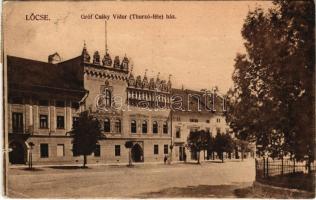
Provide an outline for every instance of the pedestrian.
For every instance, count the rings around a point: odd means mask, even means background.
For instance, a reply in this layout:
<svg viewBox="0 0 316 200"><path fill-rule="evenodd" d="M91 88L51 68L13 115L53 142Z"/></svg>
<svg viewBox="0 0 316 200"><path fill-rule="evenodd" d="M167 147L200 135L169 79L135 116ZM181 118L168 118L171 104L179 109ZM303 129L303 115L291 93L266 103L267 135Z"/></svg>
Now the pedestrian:
<svg viewBox="0 0 316 200"><path fill-rule="evenodd" d="M167 160L167 155L165 155L164 158L164 164L166 164Z"/></svg>

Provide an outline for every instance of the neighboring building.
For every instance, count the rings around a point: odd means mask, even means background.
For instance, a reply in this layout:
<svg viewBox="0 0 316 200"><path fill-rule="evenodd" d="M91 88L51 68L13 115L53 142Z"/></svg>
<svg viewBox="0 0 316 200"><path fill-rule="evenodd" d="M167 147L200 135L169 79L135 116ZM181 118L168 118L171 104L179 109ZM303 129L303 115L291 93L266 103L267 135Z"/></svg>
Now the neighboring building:
<svg viewBox="0 0 316 200"><path fill-rule="evenodd" d="M173 99L173 114L172 112L173 119L172 123L173 143L174 143L173 154L174 160L178 160L180 161L184 160L184 154L186 154L187 160L195 160L197 155L196 152L192 152L188 149L187 144L187 139L190 133L199 130L204 130L210 133L212 137L215 137L217 133L223 134L224 133L229 133L229 127L226 123L225 117L224 115L226 111L225 102L224 96L220 96L218 93L209 91L198 91L183 89L172 89ZM202 159L206 158L206 154L204 158L204 153L200 155Z"/></svg>
<svg viewBox="0 0 316 200"><path fill-rule="evenodd" d="M164 156L168 154L171 141L170 129L169 125L171 82L152 78L148 81L146 74L143 79L138 75L135 80L133 73L129 68L129 61L125 55L121 62L117 55L113 61L108 53L101 59L98 52L94 53L91 60L85 45L80 56L62 62L58 53L49 56L48 63L11 56L7 56L8 80L8 97L9 146L10 150L9 156L10 164L26 163L28 159L28 153L31 148L30 143L35 144L32 151L34 163L65 162L76 162L81 157L74 157L72 151L72 143L69 134L81 111L87 110L99 119L102 125L102 131L106 139L100 140L97 148L93 155L87 161L91 163L106 162L114 163L128 162L128 151L125 147L125 141L133 141L132 158L134 162L148 162L163 161ZM140 107L148 107L146 109Z"/></svg>

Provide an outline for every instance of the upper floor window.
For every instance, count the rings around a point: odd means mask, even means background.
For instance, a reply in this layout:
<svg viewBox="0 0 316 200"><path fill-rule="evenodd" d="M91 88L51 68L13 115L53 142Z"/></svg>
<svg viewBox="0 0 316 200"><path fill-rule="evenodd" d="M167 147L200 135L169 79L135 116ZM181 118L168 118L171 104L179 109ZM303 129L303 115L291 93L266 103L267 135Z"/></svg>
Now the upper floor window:
<svg viewBox="0 0 316 200"><path fill-rule="evenodd" d="M40 115L40 128L48 128L48 115Z"/></svg>
<svg viewBox="0 0 316 200"><path fill-rule="evenodd" d="M135 125L137 125L135 120L132 120L131 123L131 133L136 133L137 131L137 126Z"/></svg>
<svg viewBox="0 0 316 200"><path fill-rule="evenodd" d="M210 120L206 120L206 123L210 123Z"/></svg>
<svg viewBox="0 0 316 200"><path fill-rule="evenodd" d="M153 124L153 133L156 134L158 133L158 125L157 121L154 121Z"/></svg>
<svg viewBox="0 0 316 200"><path fill-rule="evenodd" d="M64 116L57 116L57 128L60 129L64 129Z"/></svg>
<svg viewBox="0 0 316 200"><path fill-rule="evenodd" d="M190 122L194 122L197 123L198 121L198 119L190 119Z"/></svg>
<svg viewBox="0 0 316 200"><path fill-rule="evenodd" d="M48 100L39 100L39 105L42 106L48 106Z"/></svg>
<svg viewBox="0 0 316 200"><path fill-rule="evenodd" d="M13 114L12 112L12 126L13 132L22 132L23 130L23 113L18 113L14 112Z"/></svg>
<svg viewBox="0 0 316 200"><path fill-rule="evenodd" d="M216 119L217 123L220 123L220 118L218 118Z"/></svg>
<svg viewBox="0 0 316 200"><path fill-rule="evenodd" d="M105 117L104 124L104 131L106 132L110 132L111 130L110 123L110 119L106 118Z"/></svg>
<svg viewBox="0 0 316 200"><path fill-rule="evenodd" d="M78 126L79 121L79 117L73 117L72 120L72 127L75 128Z"/></svg>
<svg viewBox="0 0 316 200"><path fill-rule="evenodd" d="M180 127L176 127L176 138L180 138L181 136L181 131Z"/></svg>
<svg viewBox="0 0 316 200"><path fill-rule="evenodd" d="M120 119L116 119L115 124L115 130L117 133L121 133L121 120Z"/></svg>
<svg viewBox="0 0 316 200"><path fill-rule="evenodd" d="M105 105L106 107L110 107L111 105L111 91L110 90L106 90L105 95Z"/></svg>
<svg viewBox="0 0 316 200"><path fill-rule="evenodd" d="M56 107L64 107L65 105L65 101L59 101L61 100L55 102Z"/></svg>
<svg viewBox="0 0 316 200"><path fill-rule="evenodd" d="M169 123L165 122L163 124L163 133L166 134L168 133L168 124Z"/></svg>
<svg viewBox="0 0 316 200"><path fill-rule="evenodd" d="M217 134L221 134L221 129L220 128L216 128Z"/></svg>
<svg viewBox="0 0 316 200"><path fill-rule="evenodd" d="M146 134L147 132L147 122L145 119L142 124L142 133Z"/></svg>

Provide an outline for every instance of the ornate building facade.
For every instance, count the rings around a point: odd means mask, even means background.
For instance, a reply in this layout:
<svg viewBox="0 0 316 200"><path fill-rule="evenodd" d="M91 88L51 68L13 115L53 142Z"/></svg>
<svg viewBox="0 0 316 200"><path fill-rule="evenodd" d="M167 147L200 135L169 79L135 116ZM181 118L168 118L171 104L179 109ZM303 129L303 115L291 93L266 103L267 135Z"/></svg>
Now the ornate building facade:
<svg viewBox="0 0 316 200"><path fill-rule="evenodd" d="M128 162L128 150L124 146L126 141L133 141L132 158L134 162L150 162L163 161L164 156L168 154L171 141L169 122L171 85L171 81L162 80L158 77L148 79L147 75L134 77L128 58L126 56L121 60L117 55L113 60L107 52L102 59L97 50L91 57L85 45L80 56L61 62L58 53L49 56L48 63L16 57L7 56L9 94L8 109L10 162L15 164L28 162L29 151L32 151L33 163L68 162L77 162L82 158L73 156L71 140L69 134L80 113L85 110L89 110L91 114L97 117L101 123L103 135L107 136L105 140L100 140L95 152L88 160L91 163L107 162L114 163Z"/></svg>

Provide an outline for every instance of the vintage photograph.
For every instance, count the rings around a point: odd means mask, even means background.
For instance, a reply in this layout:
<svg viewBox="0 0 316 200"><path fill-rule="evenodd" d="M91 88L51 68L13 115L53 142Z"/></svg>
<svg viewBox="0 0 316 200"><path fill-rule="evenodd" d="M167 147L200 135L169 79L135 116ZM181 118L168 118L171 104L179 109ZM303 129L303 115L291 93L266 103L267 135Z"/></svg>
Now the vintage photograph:
<svg viewBox="0 0 316 200"><path fill-rule="evenodd" d="M291 1L281 0L266 1L46 1L5 1L2 8L3 118L3 195L10 198L237 198L315 198L315 3L310 0Z"/></svg>

